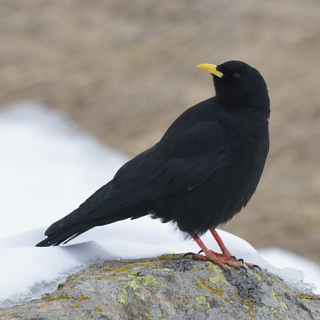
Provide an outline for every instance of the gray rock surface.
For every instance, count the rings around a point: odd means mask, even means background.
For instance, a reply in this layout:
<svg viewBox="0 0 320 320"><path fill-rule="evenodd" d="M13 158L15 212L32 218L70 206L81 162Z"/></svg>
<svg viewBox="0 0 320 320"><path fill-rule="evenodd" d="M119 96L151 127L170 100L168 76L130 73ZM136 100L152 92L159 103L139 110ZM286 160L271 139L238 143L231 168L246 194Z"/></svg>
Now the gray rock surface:
<svg viewBox="0 0 320 320"><path fill-rule="evenodd" d="M107 319L111 320L120 319L132 320L137 319L159 319L190 320L221 319L225 320L244 319L257 319L261 320L280 319L295 319L312 320L320 319L320 297L300 292L293 292L280 278L264 270L239 270L231 269L226 272L212 263L200 261L194 261L189 258L183 259L178 255L166 255L157 258L134 260L106 261L92 265L87 268L72 275L53 292L45 295L40 299L27 302L17 306L5 309L0 309L0 320L24 319L35 320L57 319L61 320L88 319Z"/></svg>

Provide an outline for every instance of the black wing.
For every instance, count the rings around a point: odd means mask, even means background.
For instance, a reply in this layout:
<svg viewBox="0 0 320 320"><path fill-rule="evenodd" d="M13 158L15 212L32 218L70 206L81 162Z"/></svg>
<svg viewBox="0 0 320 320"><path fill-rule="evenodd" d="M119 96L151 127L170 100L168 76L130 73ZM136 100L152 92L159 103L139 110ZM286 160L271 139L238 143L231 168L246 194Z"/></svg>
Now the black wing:
<svg viewBox="0 0 320 320"><path fill-rule="evenodd" d="M200 184L215 171L228 165L230 157L230 153L224 136L224 132L218 123L207 122L198 124L176 135L165 136L160 142L153 147L140 154L120 168L113 180L98 190L80 206L78 214L84 219L101 218L105 219L109 215L152 200L157 200L170 195L182 189L192 188Z"/></svg>

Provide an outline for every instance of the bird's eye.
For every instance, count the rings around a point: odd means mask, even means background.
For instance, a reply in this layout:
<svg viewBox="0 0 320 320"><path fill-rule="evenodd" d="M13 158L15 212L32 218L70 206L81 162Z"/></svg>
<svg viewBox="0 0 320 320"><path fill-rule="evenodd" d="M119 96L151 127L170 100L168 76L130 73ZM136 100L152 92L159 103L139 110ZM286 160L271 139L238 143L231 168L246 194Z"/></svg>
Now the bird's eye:
<svg viewBox="0 0 320 320"><path fill-rule="evenodd" d="M234 72L233 75L234 78L240 78L241 76L241 74L237 72Z"/></svg>

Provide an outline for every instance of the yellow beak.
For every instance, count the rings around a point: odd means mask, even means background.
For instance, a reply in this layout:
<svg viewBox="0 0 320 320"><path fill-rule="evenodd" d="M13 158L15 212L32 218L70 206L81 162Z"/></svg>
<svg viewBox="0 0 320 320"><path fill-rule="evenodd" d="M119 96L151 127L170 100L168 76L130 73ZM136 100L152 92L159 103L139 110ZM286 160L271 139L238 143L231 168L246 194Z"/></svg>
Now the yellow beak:
<svg viewBox="0 0 320 320"><path fill-rule="evenodd" d="M217 66L212 64L199 64L197 67L202 69L213 74L214 75L220 78L223 76L223 73L217 70Z"/></svg>

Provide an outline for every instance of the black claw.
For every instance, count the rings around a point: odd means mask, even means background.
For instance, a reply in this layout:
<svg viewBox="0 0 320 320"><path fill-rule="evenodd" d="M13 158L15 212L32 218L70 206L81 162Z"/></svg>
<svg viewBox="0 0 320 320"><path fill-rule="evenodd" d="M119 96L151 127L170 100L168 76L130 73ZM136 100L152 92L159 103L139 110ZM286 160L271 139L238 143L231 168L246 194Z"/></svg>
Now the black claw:
<svg viewBox="0 0 320 320"><path fill-rule="evenodd" d="M203 250L201 250L197 253L199 254L203 252Z"/></svg>
<svg viewBox="0 0 320 320"><path fill-rule="evenodd" d="M192 252L188 252L181 257L184 258L191 255L192 256L194 256L194 253Z"/></svg>
<svg viewBox="0 0 320 320"><path fill-rule="evenodd" d="M254 264L254 266L253 264L251 268L253 269L255 268L259 269L260 273L262 271L260 267L259 266Z"/></svg>
<svg viewBox="0 0 320 320"><path fill-rule="evenodd" d="M244 263L244 261L241 257L240 259L238 259L236 260L242 263Z"/></svg>
<svg viewBox="0 0 320 320"><path fill-rule="evenodd" d="M245 271L247 275L247 268L245 266L241 265L240 266L239 265L240 269L246 270Z"/></svg>
<svg viewBox="0 0 320 320"><path fill-rule="evenodd" d="M237 260L235 256L230 256L230 259L234 259Z"/></svg>

